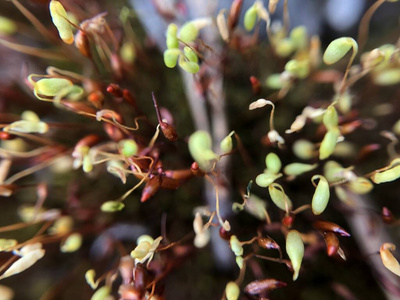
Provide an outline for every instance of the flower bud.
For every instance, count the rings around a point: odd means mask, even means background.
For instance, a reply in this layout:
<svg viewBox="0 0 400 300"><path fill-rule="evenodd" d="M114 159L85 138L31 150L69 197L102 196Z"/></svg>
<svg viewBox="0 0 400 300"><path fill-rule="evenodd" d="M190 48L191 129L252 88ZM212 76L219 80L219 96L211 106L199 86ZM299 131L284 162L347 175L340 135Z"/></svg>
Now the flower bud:
<svg viewBox="0 0 400 300"><path fill-rule="evenodd" d="M116 201L108 201L104 203L103 203L101 207L101 210L104 212L112 212L121 211L125 206L122 202Z"/></svg>
<svg viewBox="0 0 400 300"><path fill-rule="evenodd" d="M333 153L339 137L340 137L340 132L338 128L331 128L333 129L328 130L323 139L320 146L319 153L319 160L323 160L327 158Z"/></svg>
<svg viewBox="0 0 400 300"><path fill-rule="evenodd" d="M275 205L279 207L281 209L285 211L288 211L292 209L292 203L291 201L284 192L283 187L276 183L272 183L268 188L270 196Z"/></svg>
<svg viewBox="0 0 400 300"><path fill-rule="evenodd" d="M236 256L241 256L243 253L243 249L241 244L236 235L232 235L230 239L230 246L232 250Z"/></svg>
<svg viewBox="0 0 400 300"><path fill-rule="evenodd" d="M227 300L236 300L239 298L240 292L239 286L235 282L231 281L226 286L225 292Z"/></svg>
<svg viewBox="0 0 400 300"><path fill-rule="evenodd" d="M189 22L187 22L181 26L179 33L179 38L185 43L189 43L195 40L197 37L199 33L199 31L195 23L191 21Z"/></svg>
<svg viewBox="0 0 400 300"><path fill-rule="evenodd" d="M313 214L317 215L321 214L325 209L328 203L330 195L329 186L328 182L327 181L323 176L319 175L314 175L311 180L313 183L315 179L319 179L319 181L312 199L312 205L311 203Z"/></svg>
<svg viewBox="0 0 400 300"><path fill-rule="evenodd" d="M265 160L268 171L272 172L273 174L277 174L280 170L282 166L279 156L274 153L270 153L266 156L266 160Z"/></svg>
<svg viewBox="0 0 400 300"><path fill-rule="evenodd" d="M67 14L64 8L60 2L59 1L51 0L49 6L50 12L52 19L54 25L56 26L60 36L63 41L68 44L72 44L74 40L74 37L70 23L69 23Z"/></svg>
<svg viewBox="0 0 400 300"><path fill-rule="evenodd" d="M289 176L298 176L306 172L308 172L318 167L318 164L313 164L295 163L290 163L292 164L288 164L284 169L284 173Z"/></svg>
<svg viewBox="0 0 400 300"><path fill-rule="evenodd" d="M358 51L358 47L357 42L353 39L349 37L343 37L335 40L330 43L325 51L324 55L323 56L323 60L326 64L330 65L335 63L345 56L350 49L353 48L353 51L356 52Z"/></svg>

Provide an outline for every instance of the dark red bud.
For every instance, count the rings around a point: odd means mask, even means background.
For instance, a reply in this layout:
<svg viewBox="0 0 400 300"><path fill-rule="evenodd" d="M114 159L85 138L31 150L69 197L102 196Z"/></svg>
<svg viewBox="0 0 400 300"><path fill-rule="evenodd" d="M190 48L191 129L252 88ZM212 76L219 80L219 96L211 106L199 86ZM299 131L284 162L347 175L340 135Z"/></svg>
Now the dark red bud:
<svg viewBox="0 0 400 300"><path fill-rule="evenodd" d="M382 210L382 218L384 222L384 223L389 224L393 223L394 219L393 215L390 210L386 207L383 207Z"/></svg>
<svg viewBox="0 0 400 300"><path fill-rule="evenodd" d="M340 235L341 236L349 237L351 235L337 224L325 221L317 221L313 223L313 227L318 230L325 232L333 232Z"/></svg>
<svg viewBox="0 0 400 300"><path fill-rule="evenodd" d="M339 248L339 241L337 237L334 233L330 232L326 232L324 233L324 237L326 244L327 248L327 252L328 256L332 256L336 254Z"/></svg>
<svg viewBox="0 0 400 300"><path fill-rule="evenodd" d="M270 238L260 237L257 241L259 246L265 249L280 249L280 247L275 241Z"/></svg>
<svg viewBox="0 0 400 300"><path fill-rule="evenodd" d="M229 231L227 231L221 226L219 230L219 234L222 239L227 240L229 241L232 235Z"/></svg>
<svg viewBox="0 0 400 300"><path fill-rule="evenodd" d="M104 96L102 92L98 90L91 92L88 96L88 101L92 103L96 108L100 109L103 107L104 103Z"/></svg>
<svg viewBox="0 0 400 300"><path fill-rule="evenodd" d="M9 133L8 132L0 131L0 139L3 140L12 140L16 138L16 136Z"/></svg>
<svg viewBox="0 0 400 300"><path fill-rule="evenodd" d="M254 76L250 76L250 80L252 88L254 94L259 94L261 91L261 85L258 79Z"/></svg>
<svg viewBox="0 0 400 300"><path fill-rule="evenodd" d="M123 96L123 92L118 84L112 83L109 85L108 85L107 89L106 89L108 93L112 94L114 96L119 98Z"/></svg>
<svg viewBox="0 0 400 300"><path fill-rule="evenodd" d="M148 180L142 192L141 200L139 201L144 202L145 202L155 194L159 189L161 185L160 177L158 176L154 176Z"/></svg>
<svg viewBox="0 0 400 300"><path fill-rule="evenodd" d="M282 225L283 225L288 228L292 228L291 227L293 224L295 219L295 215L291 214L289 215L285 215L283 219L282 220Z"/></svg>

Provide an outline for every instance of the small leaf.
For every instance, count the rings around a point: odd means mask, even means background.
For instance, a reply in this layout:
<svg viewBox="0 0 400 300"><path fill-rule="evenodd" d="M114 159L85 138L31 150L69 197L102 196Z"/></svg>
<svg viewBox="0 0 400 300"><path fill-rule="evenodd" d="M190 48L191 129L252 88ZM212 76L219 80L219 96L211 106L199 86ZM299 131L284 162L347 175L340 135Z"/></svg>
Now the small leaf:
<svg viewBox="0 0 400 300"><path fill-rule="evenodd" d="M117 201L108 201L104 203L103 203L101 207L101 210L104 212L113 212L120 211L125 207L124 203Z"/></svg>
<svg viewBox="0 0 400 300"><path fill-rule="evenodd" d="M220 148L223 154L224 153L229 153L231 152L233 147L233 143L231 135L228 135L222 140L220 144Z"/></svg>
<svg viewBox="0 0 400 300"><path fill-rule="evenodd" d="M325 209L328 203L330 195L329 186L328 182L327 181L323 176L319 175L314 175L311 179L312 183L315 179L319 179L319 181L313 196L312 201L312 205L311 203L313 214L317 215L321 214Z"/></svg>
<svg viewBox="0 0 400 300"><path fill-rule="evenodd" d="M68 44L72 44L74 40L74 37L70 23L68 21L68 16L64 8L60 2L59 1L51 0L49 6L50 12L52 19L54 25L56 26L60 36L63 41Z"/></svg>
<svg viewBox="0 0 400 300"><path fill-rule="evenodd" d="M291 261L294 272L293 277L294 282L298 277L299 273L299 272L304 254L304 245L301 236L299 232L295 230L290 230L286 238L286 251Z"/></svg>
<svg viewBox="0 0 400 300"><path fill-rule="evenodd" d="M400 265L399 263L390 251L395 251L396 247L394 244L390 243L385 243L381 245L380 250L380 254L383 265L390 271L398 276L400 276Z"/></svg>
<svg viewBox="0 0 400 300"><path fill-rule="evenodd" d="M265 218L265 214L267 205L266 201L265 201L254 195L251 195L247 200L245 204L244 209L249 213L260 220L264 220Z"/></svg>
<svg viewBox="0 0 400 300"><path fill-rule="evenodd" d="M350 49L353 48L353 52L357 52L358 51L358 47L357 42L353 39L349 37L343 37L335 40L330 43L325 51L324 55L323 56L323 60L326 64L330 65L335 63L345 56Z"/></svg>

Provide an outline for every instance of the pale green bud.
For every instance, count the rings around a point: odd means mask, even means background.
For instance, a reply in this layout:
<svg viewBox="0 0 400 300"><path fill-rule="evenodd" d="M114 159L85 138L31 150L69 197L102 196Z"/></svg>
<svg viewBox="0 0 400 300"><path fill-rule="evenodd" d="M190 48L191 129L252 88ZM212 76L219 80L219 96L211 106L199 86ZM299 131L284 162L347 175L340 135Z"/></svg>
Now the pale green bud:
<svg viewBox="0 0 400 300"><path fill-rule="evenodd" d="M257 21L258 17L258 12L257 7L256 5L252 5L246 12L244 18L244 26L247 31L251 31L254 27Z"/></svg>
<svg viewBox="0 0 400 300"><path fill-rule="evenodd" d="M296 280L298 278L299 272L304 254L304 245L301 236L299 232L295 230L290 230L286 238L286 251L291 261L292 265L294 271L293 280Z"/></svg>
<svg viewBox="0 0 400 300"><path fill-rule="evenodd" d="M197 37L199 33L199 31L195 23L191 22L186 22L181 28L179 32L179 38L185 43L189 43L195 40Z"/></svg>
<svg viewBox="0 0 400 300"><path fill-rule="evenodd" d="M357 177L356 179L348 182L348 189L357 194L365 194L370 192L373 188L373 184L367 179L363 177Z"/></svg>
<svg viewBox="0 0 400 300"><path fill-rule="evenodd" d="M167 29L166 39L166 43L167 47L169 49L179 48L179 42L177 36L177 34L178 28L176 24L171 23L171 25L170 23Z"/></svg>
<svg viewBox="0 0 400 300"><path fill-rule="evenodd" d="M295 142L292 149L294 153L297 157L301 159L306 160L310 159L314 157L314 144L309 141L301 139Z"/></svg>
<svg viewBox="0 0 400 300"><path fill-rule="evenodd" d="M241 244L236 235L232 235L230 239L230 246L232 250L236 256L241 256L243 253L243 249Z"/></svg>
<svg viewBox="0 0 400 300"><path fill-rule="evenodd" d="M104 203L103 203L101 207L101 210L104 212L112 212L121 211L125 206L122 202L116 201L108 201Z"/></svg>
<svg viewBox="0 0 400 300"><path fill-rule="evenodd" d="M74 37L70 23L68 21L68 16L64 8L60 2L58 1L52 0L49 5L50 12L52 19L53 24L56 26L60 36L63 41L68 44L72 44L74 40Z"/></svg>
<svg viewBox="0 0 400 300"><path fill-rule="evenodd" d="M189 61L194 63L198 63L198 58L196 53L189 47L185 46L184 49L184 53L186 57Z"/></svg>
<svg viewBox="0 0 400 300"><path fill-rule="evenodd" d="M225 292L227 300L236 300L238 299L240 294L240 289L236 282L230 281L226 286Z"/></svg>
<svg viewBox="0 0 400 300"><path fill-rule="evenodd" d="M266 173L259 174L256 178L255 180L257 185L261 187L267 187L277 179L281 177L282 175L281 173L277 174L273 174L269 172L264 172Z"/></svg>
<svg viewBox="0 0 400 300"><path fill-rule="evenodd" d="M339 137L340 137L340 132L338 128L333 128L329 130L328 130L323 139L320 146L319 155L319 160L323 160L327 158L333 153Z"/></svg>
<svg viewBox="0 0 400 300"><path fill-rule="evenodd" d="M371 177L371 179L374 183L378 184L388 182L394 181L400 177L400 165L399 165L395 167L384 171L374 173Z"/></svg>
<svg viewBox="0 0 400 300"><path fill-rule="evenodd" d="M178 49L168 49L164 51L163 57L165 65L169 68L173 68L176 66L178 59L179 55L181 55L181 51Z"/></svg>
<svg viewBox="0 0 400 300"><path fill-rule="evenodd" d="M328 130L337 128L338 124L338 115L336 110L334 106L332 105L330 105L323 116L323 122L325 126Z"/></svg>
<svg viewBox="0 0 400 300"><path fill-rule="evenodd" d="M281 209L285 211L288 211L292 209L292 203L285 193L282 186L276 183L272 183L268 188L270 196L275 205L279 207Z"/></svg>
<svg viewBox="0 0 400 300"><path fill-rule="evenodd" d="M284 173L289 176L298 176L302 174L310 171L318 167L318 164L313 164L295 163L290 163L292 164L288 164L284 169Z"/></svg>
<svg viewBox="0 0 400 300"><path fill-rule="evenodd" d="M373 79L375 84L384 86L397 84L400 83L400 69L386 69L388 70L383 70L378 73L374 75Z"/></svg>
<svg viewBox="0 0 400 300"><path fill-rule="evenodd" d="M280 158L274 153L270 153L266 156L266 160L265 160L268 171L273 172L271 173L277 174L280 170L282 166L282 164Z"/></svg>
<svg viewBox="0 0 400 300"><path fill-rule="evenodd" d="M119 147L121 148L121 152L124 157L130 157L137 154L138 150L138 146L136 142L132 139L124 139L126 140L121 140L119 143Z"/></svg>
<svg viewBox="0 0 400 300"><path fill-rule="evenodd" d="M317 215L321 214L325 209L328 203L330 195L329 185L327 181L323 176L319 175L314 175L311 180L313 183L315 179L319 179L319 181L313 196L312 201L312 205L311 203L313 214Z"/></svg>
<svg viewBox="0 0 400 300"><path fill-rule="evenodd" d="M74 233L70 235L69 235L66 240L62 243L60 250L64 253L69 252L74 252L78 250L81 247L82 243L82 235L78 233Z"/></svg>
<svg viewBox="0 0 400 300"><path fill-rule="evenodd" d="M111 288L108 286L103 286L96 291L91 298L91 300L106 300L106 298L110 295L111 291Z"/></svg>
<svg viewBox="0 0 400 300"><path fill-rule="evenodd" d="M10 35L14 34L17 30L17 26L15 22L10 19L3 16L0 16L0 35Z"/></svg>
<svg viewBox="0 0 400 300"><path fill-rule="evenodd" d="M353 48L353 52L356 53L358 50L358 45L356 41L352 38L348 37L344 37L336 39L329 44L323 56L323 60L326 64L330 65L335 63L345 56L349 50Z"/></svg>

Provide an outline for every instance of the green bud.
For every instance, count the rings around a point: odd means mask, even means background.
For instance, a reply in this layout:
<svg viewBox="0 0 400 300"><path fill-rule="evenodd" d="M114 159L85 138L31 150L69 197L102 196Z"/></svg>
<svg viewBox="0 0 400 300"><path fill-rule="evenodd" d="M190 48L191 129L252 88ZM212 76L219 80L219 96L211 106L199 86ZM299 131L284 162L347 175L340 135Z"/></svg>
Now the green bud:
<svg viewBox="0 0 400 300"><path fill-rule="evenodd" d="M229 135L224 138L221 142L220 144L220 148L223 154L224 153L230 153L232 151L233 145L232 145L233 143L232 138L230 133Z"/></svg>
<svg viewBox="0 0 400 300"><path fill-rule="evenodd" d="M284 173L289 176L297 176L310 171L318 167L318 164L314 164L294 163L290 163L292 164L288 164L284 169Z"/></svg>
<svg viewBox="0 0 400 300"><path fill-rule="evenodd" d="M272 75L268 76L265 82L265 84L268 88L273 89L279 89L283 88L284 84L284 83L281 78L281 74L270 74Z"/></svg>
<svg viewBox="0 0 400 300"><path fill-rule="evenodd" d="M348 189L357 194L365 194L370 192L373 188L373 184L367 179L363 177L357 177L356 179L349 182L348 183Z"/></svg>
<svg viewBox="0 0 400 300"><path fill-rule="evenodd" d="M11 131L12 131L24 133L42 133L40 134L46 133L49 129L48 125L46 123L42 122L32 121L21 120L12 123L2 129L6 132Z"/></svg>
<svg viewBox="0 0 400 300"><path fill-rule="evenodd" d="M127 158L137 154L138 150L138 146L136 142L132 139L124 139L126 140L121 140L119 143L119 147L121 148L121 152L124 157L128 157Z"/></svg>
<svg viewBox="0 0 400 300"><path fill-rule="evenodd" d="M293 29L290 34L290 39L295 49L300 50L306 48L307 44L307 30L305 26L298 26Z"/></svg>
<svg viewBox="0 0 400 300"><path fill-rule="evenodd" d="M300 79L304 79L308 76L310 71L309 64L308 60L289 60L285 66L285 70L291 74L291 75Z"/></svg>
<svg viewBox="0 0 400 300"><path fill-rule="evenodd" d="M236 300L238 299L240 294L240 289L236 282L230 281L226 286L225 292L227 300Z"/></svg>
<svg viewBox="0 0 400 300"><path fill-rule="evenodd" d="M135 259L140 260L142 259L148 254L152 244L147 241L143 241L139 243L133 251L131 251L130 256Z"/></svg>
<svg viewBox="0 0 400 300"><path fill-rule="evenodd" d="M45 78L38 80L34 85L34 90L35 96L40 95L51 97L54 97L67 88L73 86L73 84L70 80L63 78Z"/></svg>
<svg viewBox="0 0 400 300"><path fill-rule="evenodd" d="M68 44L72 44L74 40L74 37L70 23L68 21L68 17L66 12L64 8L60 2L58 1L52 0L49 5L50 12L52 19L53 24L56 26L60 36L63 41Z"/></svg>
<svg viewBox="0 0 400 300"><path fill-rule="evenodd" d="M246 12L244 18L244 26L247 31L251 31L254 28L258 18L258 14L257 7L256 5L252 5Z"/></svg>
<svg viewBox="0 0 400 300"><path fill-rule="evenodd" d="M230 239L230 246L232 250L236 256L241 256L243 254L243 250L242 246L240 242L236 236L237 235L232 235Z"/></svg>
<svg viewBox="0 0 400 300"><path fill-rule="evenodd" d="M327 109L323 116L323 122L326 128L329 130L337 128L338 124L338 115L336 110L334 106L332 105L330 105Z"/></svg>
<svg viewBox="0 0 400 300"><path fill-rule="evenodd" d="M166 44L168 49L172 49L179 48L179 42L177 36L177 34L178 28L176 24L170 23L167 29L166 40Z"/></svg>
<svg viewBox="0 0 400 300"><path fill-rule="evenodd" d="M301 139L299 140L297 140L293 145L292 151L297 157L301 159L306 160L310 159L314 157L314 144L309 141Z"/></svg>
<svg viewBox="0 0 400 300"><path fill-rule="evenodd" d="M270 196L275 205L279 207L281 209L285 211L288 211L292 209L292 203L285 193L282 186L276 183L272 183L268 188Z"/></svg>
<svg viewBox="0 0 400 300"><path fill-rule="evenodd" d="M93 165L91 156L88 154L86 155L84 155L82 164L83 162L82 168L85 173L88 173L92 171L93 169Z"/></svg>
<svg viewBox="0 0 400 300"><path fill-rule="evenodd" d="M326 64L330 65L335 63L345 56L349 50L353 48L353 53L356 53L358 50L358 45L356 41L352 38L348 37L344 37L336 39L329 44L323 56L323 60Z"/></svg>
<svg viewBox="0 0 400 300"><path fill-rule="evenodd" d="M372 175L371 178L372 181L377 184L394 181L400 177L400 165L399 165L395 167L381 172L377 172Z"/></svg>
<svg viewBox="0 0 400 300"><path fill-rule="evenodd" d="M338 163L334 161L329 161L325 163L324 168L324 173L325 177L330 183L339 181L343 179L343 172L345 169Z"/></svg>
<svg viewBox="0 0 400 300"><path fill-rule="evenodd" d="M271 173L277 174L280 170L282 166L282 164L279 157L274 153L270 153L266 156L266 160L265 160L268 171L273 172Z"/></svg>
<svg viewBox="0 0 400 300"><path fill-rule="evenodd" d="M85 279L88 284L92 289L96 289L98 285L99 282L95 282L95 279L96 273L94 269L89 269L85 274Z"/></svg>
<svg viewBox="0 0 400 300"><path fill-rule="evenodd" d="M194 160L198 163L200 168L204 171L210 171L212 167L214 162L217 158L216 154L212 152L211 147L212 149L212 141L210 136L208 132L204 131L197 131L190 136L188 144L190 153Z"/></svg>
<svg viewBox="0 0 400 300"><path fill-rule="evenodd" d="M179 32L179 38L185 43L189 43L195 40L197 37L199 33L199 31L194 22L186 22L181 28Z"/></svg>
<svg viewBox="0 0 400 300"><path fill-rule="evenodd" d="M111 288L108 286L103 286L96 291L91 298L91 300L106 300L106 298L110 295L111 291Z"/></svg>
<svg viewBox="0 0 400 300"><path fill-rule="evenodd" d="M392 129L393 133L397 134L395 135L400 135L400 120L399 120L393 125Z"/></svg>
<svg viewBox="0 0 400 300"><path fill-rule="evenodd" d="M124 207L125 206L122 202L116 201L108 201L104 203L103 203L101 207L101 210L104 212L112 212L121 211Z"/></svg>
<svg viewBox="0 0 400 300"><path fill-rule="evenodd" d="M237 256L235 260L236 260L236 262L240 269L243 269L244 261L242 256Z"/></svg>
<svg viewBox="0 0 400 300"><path fill-rule="evenodd" d="M131 64L135 61L136 55L136 50L134 44L130 42L127 42L123 43L120 50L120 54L121 58L124 63Z"/></svg>
<svg viewBox="0 0 400 300"><path fill-rule="evenodd" d="M286 238L286 251L291 261L292 265L294 271L293 280L296 280L298 278L299 272L304 254L304 245L301 236L299 232L295 230L290 230Z"/></svg>
<svg viewBox="0 0 400 300"><path fill-rule="evenodd" d="M22 120L34 122L40 122L40 120L38 116L35 112L28 110L23 112L22 111L21 118Z"/></svg>
<svg viewBox="0 0 400 300"><path fill-rule="evenodd" d="M66 240L62 243L60 250L64 253L70 252L74 252L78 250L81 247L82 243L82 235L78 233L74 233L70 235L69 235Z"/></svg>
<svg viewBox="0 0 400 300"><path fill-rule="evenodd" d="M338 128L331 128L333 129L328 130L323 139L320 146L319 155L319 160L323 160L327 158L333 153L339 137L340 136L340 132Z"/></svg>
<svg viewBox="0 0 400 300"><path fill-rule="evenodd" d="M263 187L267 187L277 179L281 177L283 175L281 174L273 174L269 172L264 172L266 173L259 174L256 178L255 180L258 186Z"/></svg>
<svg viewBox="0 0 400 300"><path fill-rule="evenodd" d="M254 195L251 195L247 200L245 204L244 209L249 213L255 217L260 220L265 220L265 215L267 204L265 201Z"/></svg>
<svg viewBox="0 0 400 300"><path fill-rule="evenodd" d="M352 102L352 96L347 92L349 91L345 91L344 93L340 95L341 94L336 95L334 101L337 101L338 104L337 104L339 111L345 114L349 112L351 108Z"/></svg>
<svg viewBox="0 0 400 300"><path fill-rule="evenodd" d="M392 85L400 83L400 69L388 69L386 70L380 71L380 72L374 75L373 79L375 84L379 85L384 86Z"/></svg>
<svg viewBox="0 0 400 300"><path fill-rule="evenodd" d="M278 41L277 41L275 49L276 54L280 57L287 57L291 55L291 54L294 50L294 46L292 42L289 38L285 38Z"/></svg>
<svg viewBox="0 0 400 300"><path fill-rule="evenodd" d="M198 64L194 62L186 61L183 59L179 59L179 66L184 70L189 73L194 74L198 72L199 70L199 66Z"/></svg>
<svg viewBox="0 0 400 300"><path fill-rule="evenodd" d="M0 16L0 35L10 35L14 34L17 30L17 26L15 22L10 19L6 18L7 17Z"/></svg>
<svg viewBox="0 0 400 300"><path fill-rule="evenodd" d="M167 49L166 51L165 49L163 56L165 65L169 68L173 68L176 66L179 55L181 55L181 51L178 49Z"/></svg>
<svg viewBox="0 0 400 300"><path fill-rule="evenodd" d="M184 53L186 57L189 61L194 63L198 63L198 58L195 52L189 47L185 46L184 49Z"/></svg>
<svg viewBox="0 0 400 300"><path fill-rule="evenodd" d="M313 214L317 215L321 214L325 209L328 203L330 195L329 185L327 181L323 176L319 175L314 175L311 180L313 183L315 179L319 179L319 181L312 199L312 205L311 203Z"/></svg>

